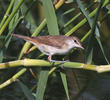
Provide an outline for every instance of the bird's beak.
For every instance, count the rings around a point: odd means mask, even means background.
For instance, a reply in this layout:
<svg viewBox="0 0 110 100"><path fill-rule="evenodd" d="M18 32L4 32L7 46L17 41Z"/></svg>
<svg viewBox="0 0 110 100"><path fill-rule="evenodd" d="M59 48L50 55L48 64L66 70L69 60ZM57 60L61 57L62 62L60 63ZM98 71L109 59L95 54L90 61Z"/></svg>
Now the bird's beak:
<svg viewBox="0 0 110 100"><path fill-rule="evenodd" d="M81 50L82 48L84 51L85 48L81 46Z"/></svg>
<svg viewBox="0 0 110 100"><path fill-rule="evenodd" d="M84 50L85 48L82 46L80 46L78 47Z"/></svg>

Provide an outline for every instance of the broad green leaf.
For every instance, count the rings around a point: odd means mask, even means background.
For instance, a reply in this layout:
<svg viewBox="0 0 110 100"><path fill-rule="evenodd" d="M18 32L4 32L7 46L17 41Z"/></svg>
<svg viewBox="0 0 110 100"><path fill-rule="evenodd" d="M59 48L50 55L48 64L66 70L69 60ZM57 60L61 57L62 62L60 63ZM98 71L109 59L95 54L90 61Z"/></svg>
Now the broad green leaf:
<svg viewBox="0 0 110 100"><path fill-rule="evenodd" d="M89 48L87 51L87 56L86 54L87 57L86 62L89 64L93 63L92 62L93 54L93 48ZM90 46L92 46L91 44Z"/></svg>
<svg viewBox="0 0 110 100"><path fill-rule="evenodd" d="M90 37L88 45L89 45L88 48L86 57L87 57L86 61L87 63L91 63L92 62L93 54L93 42L92 42L95 37L94 38L92 34L91 37ZM86 10L85 12L85 7L81 0L76 0L78 5L80 8L82 12L85 16L88 21L89 24L92 29L93 21L95 21L88 16L89 14L90 13Z"/></svg>
<svg viewBox="0 0 110 100"><path fill-rule="evenodd" d="M86 10L84 9L86 8L82 2L81 0L76 0L78 5L83 13L87 19L89 23L90 27L92 27L93 21L88 15L89 15L89 12Z"/></svg>
<svg viewBox="0 0 110 100"><path fill-rule="evenodd" d="M46 88L48 77L48 72L50 71L46 70L42 70L40 73L40 75L37 89L36 96L36 100L43 100L44 94Z"/></svg>
<svg viewBox="0 0 110 100"><path fill-rule="evenodd" d="M59 31L56 17L54 8L51 0L43 0L43 5L45 13L47 23L48 29L50 35L59 35ZM40 72L40 76L38 85L36 95L36 100L43 100L44 95L46 86L47 84L49 70L43 70Z"/></svg>
<svg viewBox="0 0 110 100"><path fill-rule="evenodd" d="M50 35L59 35L58 25L56 16L54 7L53 6L52 1L50 0L43 0L42 3L43 1L43 5L46 19L47 23L48 30Z"/></svg>
<svg viewBox="0 0 110 100"><path fill-rule="evenodd" d="M58 29L57 19L56 18L55 12L53 7L53 4L52 4L51 0L48 0L48 3L47 0L43 0L44 11L45 11L46 20L47 20L47 26L48 26L48 30L50 35L59 35L59 29ZM67 88L64 81L63 81L64 88L66 89L65 91L66 91L66 94L68 94ZM63 77L61 77L62 78L62 80L64 80L65 79L66 82L66 75L63 75ZM67 95L67 98L69 98L69 96ZM60 72L61 73L61 72ZM68 100L69 100L69 99Z"/></svg>
<svg viewBox="0 0 110 100"><path fill-rule="evenodd" d="M67 83L66 74L62 72L60 72L60 73L64 87L66 93L67 99L68 100L70 100L68 88Z"/></svg>
<svg viewBox="0 0 110 100"><path fill-rule="evenodd" d="M48 30L50 35L59 35L59 31L56 17L55 13L51 0L48 0L48 2L45 0L43 2L45 14L47 22ZM64 73L62 78L61 76L62 80L64 80L65 78L65 81L63 81L62 81L67 95L67 99L68 97L69 98L67 89L66 85L67 86L65 82L66 82L66 75ZM60 73L61 75L61 72ZM69 100L70 99L68 99L68 100Z"/></svg>
<svg viewBox="0 0 110 100"><path fill-rule="evenodd" d="M24 93L24 95L25 95L27 99L25 100L35 100L35 99L28 87L20 81L18 81L19 86L20 84L21 89Z"/></svg>
<svg viewBox="0 0 110 100"><path fill-rule="evenodd" d="M102 52L105 59L107 63L108 65L109 63L109 62L106 56L101 42L99 37L97 35L96 38L98 42Z"/></svg>
<svg viewBox="0 0 110 100"><path fill-rule="evenodd" d="M102 0L99 5L98 8L94 21L93 28L94 29L91 33L95 32L96 39L98 42L103 54L105 59L108 64L109 64L109 63L108 59L107 59L102 46L100 39L100 32L97 26L97 20L100 10L104 3L104 0ZM95 29L95 27L96 27L96 28Z"/></svg>
<svg viewBox="0 0 110 100"><path fill-rule="evenodd" d="M31 32L32 34L34 32L37 26L35 22L36 22L33 17L30 11L30 7L31 9L33 5L34 7L35 1L32 1L32 2L28 8L24 3L23 3L21 7L22 14L25 16L23 23L25 22L26 25L25 25Z"/></svg>

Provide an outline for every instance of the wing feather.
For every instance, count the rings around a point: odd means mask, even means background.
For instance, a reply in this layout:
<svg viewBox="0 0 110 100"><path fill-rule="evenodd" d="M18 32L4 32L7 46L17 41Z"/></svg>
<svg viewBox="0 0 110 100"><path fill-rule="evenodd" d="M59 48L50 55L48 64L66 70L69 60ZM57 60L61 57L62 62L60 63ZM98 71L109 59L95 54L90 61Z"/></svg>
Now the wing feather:
<svg viewBox="0 0 110 100"><path fill-rule="evenodd" d="M67 42L63 41L68 39L68 37L66 36L61 35L59 36L42 36L36 37L38 38L33 37L36 41L42 44L43 44L56 47L58 48L62 48L62 46Z"/></svg>

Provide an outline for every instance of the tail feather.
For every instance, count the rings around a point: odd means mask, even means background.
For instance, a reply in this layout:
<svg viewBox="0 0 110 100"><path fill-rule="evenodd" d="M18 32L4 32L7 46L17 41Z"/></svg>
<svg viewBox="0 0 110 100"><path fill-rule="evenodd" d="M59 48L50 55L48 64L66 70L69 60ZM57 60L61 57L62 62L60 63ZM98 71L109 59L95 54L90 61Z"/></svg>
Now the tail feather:
<svg viewBox="0 0 110 100"><path fill-rule="evenodd" d="M12 36L17 37L23 39L27 41L28 39L30 41L31 40L30 37L20 35L16 34L12 34Z"/></svg>
<svg viewBox="0 0 110 100"><path fill-rule="evenodd" d="M30 37L21 35L16 34L12 34L12 36L23 39L26 41L27 41L35 45L38 45L39 43L34 37Z"/></svg>

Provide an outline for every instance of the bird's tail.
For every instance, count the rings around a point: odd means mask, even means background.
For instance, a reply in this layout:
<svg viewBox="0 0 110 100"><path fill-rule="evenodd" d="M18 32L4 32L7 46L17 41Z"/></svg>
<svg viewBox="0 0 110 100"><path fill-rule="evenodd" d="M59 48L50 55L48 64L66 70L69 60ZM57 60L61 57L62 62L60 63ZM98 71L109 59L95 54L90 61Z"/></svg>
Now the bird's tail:
<svg viewBox="0 0 110 100"><path fill-rule="evenodd" d="M30 42L35 45L38 45L40 43L34 38L36 37L31 37L20 35L16 34L12 34L12 36L23 39L26 41Z"/></svg>
<svg viewBox="0 0 110 100"><path fill-rule="evenodd" d="M16 34L12 34L12 36L17 37L23 39L27 41L30 41L31 40L30 37L25 36Z"/></svg>

